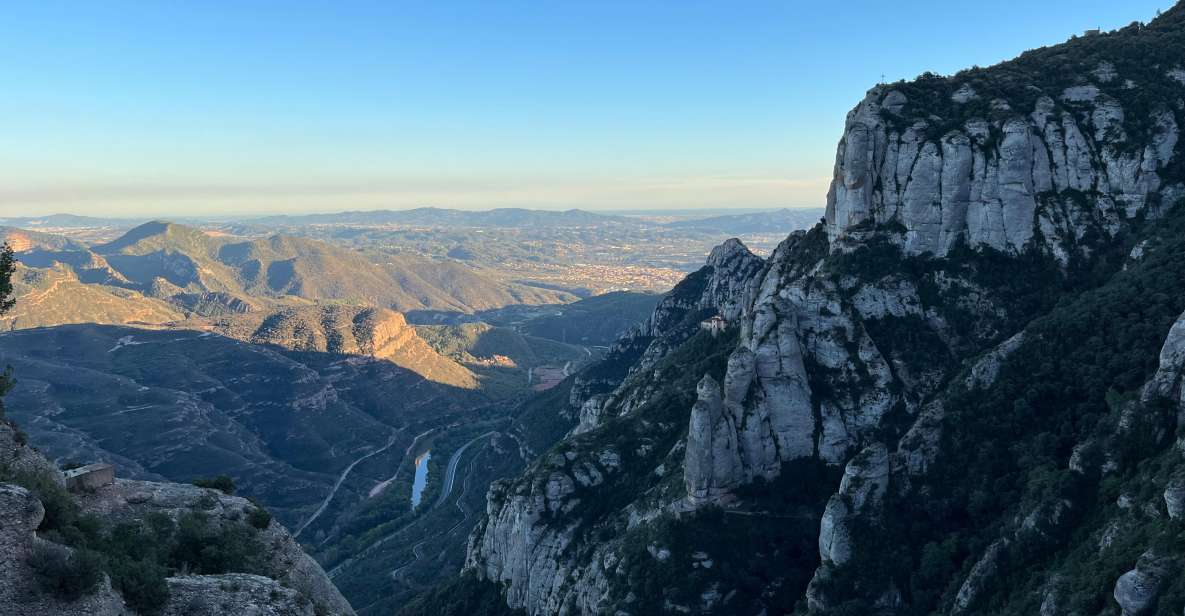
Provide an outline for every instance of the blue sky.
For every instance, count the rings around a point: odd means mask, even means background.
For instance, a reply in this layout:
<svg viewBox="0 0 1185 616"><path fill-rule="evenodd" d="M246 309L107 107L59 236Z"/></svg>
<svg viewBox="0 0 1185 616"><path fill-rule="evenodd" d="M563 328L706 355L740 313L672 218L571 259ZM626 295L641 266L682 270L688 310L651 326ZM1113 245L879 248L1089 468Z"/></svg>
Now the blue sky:
<svg viewBox="0 0 1185 616"><path fill-rule="evenodd" d="M0 216L64 212L116 215L212 214L442 206L473 208L513 206L588 209L816 206L822 204L845 114L882 75L890 81L930 70L947 74L973 64L988 65L1092 27L1112 28L1150 18L1171 0L732 2L123 2L33 2L0 4Z"/></svg>

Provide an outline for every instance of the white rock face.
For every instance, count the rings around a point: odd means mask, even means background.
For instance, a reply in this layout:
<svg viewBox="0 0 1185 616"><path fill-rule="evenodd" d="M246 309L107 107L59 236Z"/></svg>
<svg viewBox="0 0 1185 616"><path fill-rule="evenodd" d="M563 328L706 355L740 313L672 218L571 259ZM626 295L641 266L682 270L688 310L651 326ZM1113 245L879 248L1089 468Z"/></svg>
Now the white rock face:
<svg viewBox="0 0 1185 616"><path fill-rule="evenodd" d="M600 424L607 396L603 394L590 395L579 404L578 423L571 433L575 434L580 434L591 430Z"/></svg>
<svg viewBox="0 0 1185 616"><path fill-rule="evenodd" d="M813 454L811 397L801 344L798 338L798 321L793 313L777 318L772 310L760 310L755 320L753 334L746 345L737 349L729 360L730 376L726 380L726 404L741 430L739 438L744 466L750 473L772 476L777 473L779 462ZM750 389L756 380L757 390L749 399Z"/></svg>
<svg viewBox="0 0 1185 616"><path fill-rule="evenodd" d="M858 515L869 517L879 505L888 487L890 474L888 449L881 443L876 443L866 448L849 462L845 470L839 489L829 500L821 521L819 543L820 557L824 564L839 566L847 563L851 556L850 531L849 526L852 516Z"/></svg>
<svg viewBox="0 0 1185 616"><path fill-rule="evenodd" d="M162 609L161 616L221 616L232 614L247 616L316 616L315 606L307 601L302 602L298 592L270 578L247 574L224 574L216 575L172 577L167 580L170 593L170 602Z"/></svg>
<svg viewBox="0 0 1185 616"><path fill-rule="evenodd" d="M764 260L752 253L740 240L733 238L726 241L711 251L701 272L703 276L702 286L681 294L679 287L661 301L644 328L646 334L657 338L668 334L691 310L714 310L727 321L733 321L742 311L746 288L752 278L766 266Z"/></svg>
<svg viewBox="0 0 1185 616"><path fill-rule="evenodd" d="M1168 333L1160 351L1157 371L1151 380L1145 387L1142 397L1147 398L1153 395L1169 398L1175 401L1179 410L1178 421L1179 425L1185 424L1185 390L1182 386L1182 380L1185 375L1185 313L1174 322Z"/></svg>
<svg viewBox="0 0 1185 616"><path fill-rule="evenodd" d="M889 316L896 317L917 316L922 314L921 303L916 290L910 282L903 280L897 280L882 284L861 286L851 300L857 313L864 319L877 319Z"/></svg>
<svg viewBox="0 0 1185 616"><path fill-rule="evenodd" d="M970 84L963 84L956 92L951 95L951 100L958 103L966 103L979 97Z"/></svg>
<svg viewBox="0 0 1185 616"><path fill-rule="evenodd" d="M894 458L895 470L900 470L903 475L921 475L931 468L937 458L942 432L942 422L945 415L945 409L941 400L936 400L923 407L917 418L899 442L897 451Z"/></svg>
<svg viewBox="0 0 1185 616"><path fill-rule="evenodd" d="M1024 331L1008 339L987 353L972 365L966 380L966 386L971 389L981 389L991 386L996 380L1002 362L1024 343Z"/></svg>
<svg viewBox="0 0 1185 616"><path fill-rule="evenodd" d="M697 401L692 408L688 433L687 455L684 463L685 479L689 500L696 504L711 502L722 497L737 485L736 481L743 476L737 441L737 432L732 415L725 411L723 397L719 384L710 375L705 375L697 387Z"/></svg>
<svg viewBox="0 0 1185 616"><path fill-rule="evenodd" d="M1100 82L1107 83L1112 81L1119 76L1117 71L1112 63L1103 61L1092 71L1092 75Z"/></svg>
<svg viewBox="0 0 1185 616"><path fill-rule="evenodd" d="M1114 592L1114 598L1119 605L1124 616L1140 616L1149 612L1160 581L1136 569L1134 569L1122 575L1117 581Z"/></svg>
<svg viewBox="0 0 1185 616"><path fill-rule="evenodd" d="M906 229L900 241L907 254L945 255L960 239L973 247L988 247L1007 252L1019 252L1041 231L1041 241L1056 254L1063 240L1076 240L1090 223L1113 230L1118 221L1142 210L1149 197L1162 189L1159 173L1172 159L1180 133L1174 116L1169 110L1156 111L1154 133L1148 146L1134 150L1122 147L1127 138L1123 131L1124 111L1118 101L1101 93L1095 85L1069 87L1055 99L1048 96L1040 98L1033 109L1015 110L1011 119L990 121L974 118L937 139L926 134L927 120L920 120L902 130L886 120L886 114L898 115L905 100L900 92L874 88L849 115L836 158L834 178L829 191L826 218L829 237L835 241L865 223L902 225ZM1081 206L1065 191L1098 192L1097 206ZM957 102L967 102L976 95L966 84L951 97ZM1065 104L1093 106L1086 118L1076 117Z"/></svg>
<svg viewBox="0 0 1185 616"><path fill-rule="evenodd" d="M767 270L749 286L750 299L741 316L741 343L730 357L717 404L714 388L703 392L692 413L692 427L686 451L685 480L692 505L724 501L733 489L760 477L770 479L780 474L783 463L815 456L833 464L845 463L859 442L873 430L898 399L889 386L895 380L888 363L858 323L860 319L921 314L920 303L913 286L900 280L861 288L848 304L834 283L792 272L788 248L780 247L770 259ZM814 397L806 363L816 364L834 393L820 397Z"/></svg>
<svg viewBox="0 0 1185 616"><path fill-rule="evenodd" d="M608 586L606 571L621 565L607 545L599 545L587 561L575 562L565 550L572 544L577 521L557 519L581 504L577 486L598 485L613 475L622 472L620 453L610 449L600 449L595 451L584 451L571 456L552 454L536 461L522 481L499 480L491 484L487 498L486 519L479 523L470 537L465 568L474 571L483 578L504 584L507 603L512 607L525 609L531 614L597 613Z"/></svg>
<svg viewBox="0 0 1185 616"><path fill-rule="evenodd" d="M815 612L826 612L830 606L829 599L822 589L824 582L831 578L836 568L841 567L850 561L857 546L853 544L852 525L858 517L875 524L881 513L880 505L889 487L890 477L890 457L888 449L883 443L877 442L866 447L847 464L837 492L829 499L820 522L820 528L818 541L821 564L816 571L806 592L811 610Z"/></svg>
<svg viewBox="0 0 1185 616"><path fill-rule="evenodd" d="M764 267L764 261L755 255L738 239L733 238L712 249L706 261L706 266L711 267L712 272L699 302L699 308L715 308L726 321L734 320L740 315L743 308L744 293L752 277Z"/></svg>
<svg viewBox="0 0 1185 616"><path fill-rule="evenodd" d="M1185 477L1177 476L1170 480L1163 493L1163 497L1169 517L1174 520L1178 520L1185 516Z"/></svg>
<svg viewBox="0 0 1185 616"><path fill-rule="evenodd" d="M952 612L957 614L965 612L968 608L972 607L982 592L996 576L1001 565L1002 557L1010 543L1008 539L999 539L988 547L984 554L975 564L957 593L955 598Z"/></svg>
<svg viewBox="0 0 1185 616"><path fill-rule="evenodd" d="M1139 560L1135 568L1123 574L1116 582L1113 595L1124 616L1143 616L1152 612L1166 575L1165 564L1162 559L1158 559L1150 552L1146 552Z"/></svg>

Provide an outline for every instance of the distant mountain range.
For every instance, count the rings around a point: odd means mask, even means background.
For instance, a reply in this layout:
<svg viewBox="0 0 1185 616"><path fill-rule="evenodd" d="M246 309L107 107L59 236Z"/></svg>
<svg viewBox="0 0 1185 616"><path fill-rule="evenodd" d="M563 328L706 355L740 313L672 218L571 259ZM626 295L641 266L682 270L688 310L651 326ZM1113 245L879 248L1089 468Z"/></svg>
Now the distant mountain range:
<svg viewBox="0 0 1185 616"><path fill-rule="evenodd" d="M386 224L463 227L517 228L543 226L585 226L611 223L634 224L633 220L627 217L603 214L576 209L562 211L536 210L517 208L501 208L479 211L427 207L407 210L388 210L354 211L320 214L271 216L248 220L243 222L268 225L347 224Z"/></svg>
<svg viewBox="0 0 1185 616"><path fill-rule="evenodd" d="M388 209L308 214L284 214L251 218L229 217L222 222L240 225L293 226L326 224L337 225L406 225L436 227L481 228L576 227L612 224L631 226L645 225L645 218L662 214L662 210L646 211L647 216L625 215L614 212L597 212L578 209L560 210L541 210L521 208L496 208L488 210L463 210L447 208L425 207L403 210ZM813 225L823 215L823 208L784 208L775 210L726 214L727 210L711 210L701 216L693 210L672 210L679 220L660 224L671 228L704 229L730 233L762 232L767 224L781 225L790 222L797 228ZM36 217L14 217L0 218L0 225L32 230L106 227L127 228L146 222L140 218L94 217L62 213ZM191 220L183 217L181 221L186 224ZM210 222L219 222L216 216Z"/></svg>
<svg viewBox="0 0 1185 616"><path fill-rule="evenodd" d="M408 210L388 210L356 211L320 214L271 216L246 220L240 223L270 226L337 225L407 225L440 228L480 228L587 227L605 225L620 225L626 227L662 227L712 232L731 235L789 230L810 227L823 217L823 208L801 208L696 217L680 210L677 221L654 223L645 217L593 212L576 209L557 211L504 208L481 211L473 211L439 208L419 208Z"/></svg>
<svg viewBox="0 0 1185 616"><path fill-rule="evenodd" d="M493 280L456 261L437 261L398 255L381 264L370 260L359 253L311 239L280 235L255 240L208 233L185 225L156 221L137 226L111 242L90 247L66 237L9 227L0 229L0 236L16 248L22 265L17 281L19 306L0 321L7 329L76 322L122 323L131 321L164 322L190 313L207 316L254 310L271 303L332 302L389 308L400 311L423 309L469 312L513 304L562 303L576 298L567 292ZM90 295L93 301L76 302L79 293Z"/></svg>
<svg viewBox="0 0 1185 616"><path fill-rule="evenodd" d="M744 235L754 233L788 233L792 230L810 228L822 219L824 212L823 208L803 208L799 209L782 209L774 211L716 216L669 222L665 226L674 229L689 229L718 232L727 235Z"/></svg>

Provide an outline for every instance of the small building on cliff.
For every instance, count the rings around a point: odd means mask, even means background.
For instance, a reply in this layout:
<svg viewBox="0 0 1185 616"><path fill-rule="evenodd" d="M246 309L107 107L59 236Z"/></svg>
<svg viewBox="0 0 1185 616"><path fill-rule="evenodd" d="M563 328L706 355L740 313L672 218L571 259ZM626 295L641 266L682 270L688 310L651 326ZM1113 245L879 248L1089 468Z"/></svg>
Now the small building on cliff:
<svg viewBox="0 0 1185 616"><path fill-rule="evenodd" d="M96 463L64 471L64 475L67 488L72 491L88 490L94 490L104 486L113 484L115 479L114 468L111 464L103 463Z"/></svg>

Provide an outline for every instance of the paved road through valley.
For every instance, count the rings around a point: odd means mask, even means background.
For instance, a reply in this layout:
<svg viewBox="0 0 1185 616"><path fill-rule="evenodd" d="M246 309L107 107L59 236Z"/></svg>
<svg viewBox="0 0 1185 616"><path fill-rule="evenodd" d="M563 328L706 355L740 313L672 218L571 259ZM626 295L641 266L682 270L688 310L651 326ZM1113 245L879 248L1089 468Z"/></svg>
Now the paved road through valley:
<svg viewBox="0 0 1185 616"><path fill-rule="evenodd" d="M343 470L330 492L323 501L319 507L297 530L293 535L294 538L298 538L305 528L319 517L326 509L349 474L357 464L369 458L385 451L393 445L400 433L396 432L390 436L386 445L381 448L364 455L355 460Z"/></svg>

